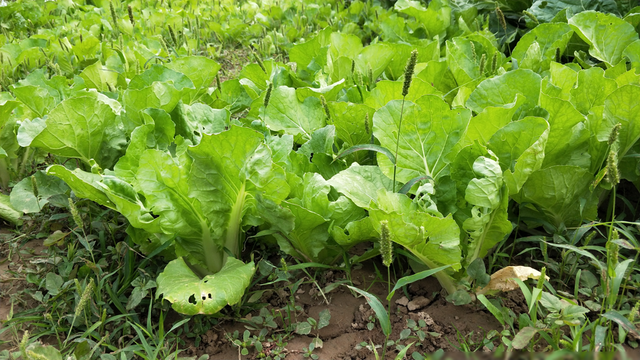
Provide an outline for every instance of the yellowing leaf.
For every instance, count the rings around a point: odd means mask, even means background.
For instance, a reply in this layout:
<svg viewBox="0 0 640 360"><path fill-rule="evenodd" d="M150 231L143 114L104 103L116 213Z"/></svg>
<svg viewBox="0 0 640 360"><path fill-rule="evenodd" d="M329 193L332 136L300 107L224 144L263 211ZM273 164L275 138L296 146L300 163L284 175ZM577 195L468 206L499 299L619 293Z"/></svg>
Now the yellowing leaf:
<svg viewBox="0 0 640 360"><path fill-rule="evenodd" d="M503 291L504 292L514 290L520 288L515 280L516 278L524 281L528 279L538 279L541 274L539 271L530 267L522 266L509 266L495 272L491 277L489 284L485 287L477 291L477 294L483 294L491 292ZM547 281L549 278L547 275L546 277Z"/></svg>

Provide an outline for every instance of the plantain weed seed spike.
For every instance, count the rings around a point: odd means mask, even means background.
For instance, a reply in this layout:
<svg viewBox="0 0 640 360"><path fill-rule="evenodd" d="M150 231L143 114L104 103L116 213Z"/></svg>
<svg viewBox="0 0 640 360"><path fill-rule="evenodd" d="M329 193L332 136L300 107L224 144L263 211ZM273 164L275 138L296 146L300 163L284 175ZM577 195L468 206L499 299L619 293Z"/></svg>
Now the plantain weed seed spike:
<svg viewBox="0 0 640 360"><path fill-rule="evenodd" d="M173 29L171 26L172 25L167 25L170 36L173 43L173 45L177 47L178 45L177 39Z"/></svg>
<svg viewBox="0 0 640 360"><path fill-rule="evenodd" d="M369 114L367 112L365 115L364 124L365 132L368 134L370 134L369 118Z"/></svg>
<svg viewBox="0 0 640 360"><path fill-rule="evenodd" d="M411 85L413 73L414 73L415 67L417 60L418 50L413 50L409 59L406 66L404 76L404 83L402 91L402 96L405 97L408 93Z"/></svg>
<svg viewBox="0 0 640 360"><path fill-rule="evenodd" d="M501 27L506 31L507 27L506 20L504 14L499 6L497 6L495 12L496 10L496 15L499 21Z"/></svg>
<svg viewBox="0 0 640 360"><path fill-rule="evenodd" d="M615 143L617 142L619 136L619 132L621 128L622 124L621 123L617 123L612 129L610 133L610 135L608 139L608 145L611 146Z"/></svg>
<svg viewBox="0 0 640 360"><path fill-rule="evenodd" d="M331 117L328 105L324 95L322 95L320 96L322 107L323 107L328 123L331 119Z"/></svg>
<svg viewBox="0 0 640 360"><path fill-rule="evenodd" d="M383 263L386 267L390 267L393 261L393 246L390 237L390 232L388 226L388 220L384 220L380 222L381 233L380 238L380 253L382 257Z"/></svg>
<svg viewBox="0 0 640 360"><path fill-rule="evenodd" d="M264 101L264 105L265 109L267 107L269 103L272 90L273 86L273 83L269 83L268 88L267 88L265 97Z"/></svg>
<svg viewBox="0 0 640 360"><path fill-rule="evenodd" d="M129 19L132 26L135 26L134 16L133 15L133 11L131 5L128 5L127 7Z"/></svg>
<svg viewBox="0 0 640 360"><path fill-rule="evenodd" d="M119 30L119 29L117 21L117 15L114 7L113 2L110 2L110 9L112 20L114 25L114 29L118 34Z"/></svg>
<svg viewBox="0 0 640 360"><path fill-rule="evenodd" d="M539 25L540 24L538 20L534 14L530 12L525 10L524 12L523 10L523 14L526 16L537 25Z"/></svg>
<svg viewBox="0 0 640 360"><path fill-rule="evenodd" d="M491 71L492 74L496 74L495 73L497 69L497 51L493 56L492 58Z"/></svg>
<svg viewBox="0 0 640 360"><path fill-rule="evenodd" d="M29 332L27 329L23 334L22 340L21 341L19 345L20 353L21 353L23 358L26 359L30 359L27 357L26 348L28 344L29 336Z"/></svg>

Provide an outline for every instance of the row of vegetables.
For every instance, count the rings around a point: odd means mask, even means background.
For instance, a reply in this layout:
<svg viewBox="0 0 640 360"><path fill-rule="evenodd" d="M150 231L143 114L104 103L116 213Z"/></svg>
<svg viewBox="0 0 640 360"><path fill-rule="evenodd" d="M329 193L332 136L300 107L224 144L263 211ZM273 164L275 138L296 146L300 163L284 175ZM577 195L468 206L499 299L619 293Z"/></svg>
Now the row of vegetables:
<svg viewBox="0 0 640 360"><path fill-rule="evenodd" d="M598 207L611 197L621 179L640 184L640 43L635 12L622 19L610 13L584 11L574 15L567 11L527 31L507 54L502 51L509 29L501 10L488 16L454 7L445 1L432 1L428 7L409 1L398 1L391 11L356 1L335 11L353 15L379 10L381 34L363 46L363 26L339 33L328 27L300 44L288 44L288 62L260 59L244 67L236 78L220 81L220 64L207 56L193 55L201 39L186 30L200 27L195 20L178 33L188 40L180 42L170 26L167 38L135 40L136 20L106 21L97 7L83 13L68 3L82 29L80 36L51 41L54 32L3 45L1 55L12 49L11 75L21 78L0 93L0 186L11 195L0 195L0 216L19 225L22 214L38 212L47 204L64 206L61 194L87 199L120 213L130 223L128 234L144 253L161 253L169 263L157 280L159 292L183 314L212 314L240 300L256 268L243 249L248 237L273 244L300 261L325 264L348 261L348 248L362 242L376 242L383 234L408 251L416 268L448 266L436 275L444 289L460 303L466 300L473 279L466 270L511 235L514 225L561 235L571 234L575 245L581 241L580 225L598 219ZM28 163L54 163L28 177ZM322 4L297 11L323 11ZM362 257L378 255L377 245ZM101 40L105 33L117 41Z"/></svg>

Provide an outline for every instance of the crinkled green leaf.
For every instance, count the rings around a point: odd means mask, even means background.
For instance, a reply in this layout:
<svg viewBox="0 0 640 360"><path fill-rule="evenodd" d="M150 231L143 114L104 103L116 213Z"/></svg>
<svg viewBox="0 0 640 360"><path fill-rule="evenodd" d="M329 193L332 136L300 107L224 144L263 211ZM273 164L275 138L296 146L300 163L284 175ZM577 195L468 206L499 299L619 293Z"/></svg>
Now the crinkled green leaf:
<svg viewBox="0 0 640 360"><path fill-rule="evenodd" d="M183 90L185 88L195 89L195 86L189 78L183 74L172 70L164 66L155 64L142 73L133 77L128 85L128 89L141 90L151 85L155 82L172 82L174 87L179 91Z"/></svg>
<svg viewBox="0 0 640 360"><path fill-rule="evenodd" d="M268 107L267 107L264 121L271 130L278 131L284 131L285 134L294 135L299 142L304 142L310 139L313 132L325 125L326 116L322 107L320 100L314 97L309 97L302 102L298 101L296 94L295 89L287 87L279 87L273 89Z"/></svg>
<svg viewBox="0 0 640 360"><path fill-rule="evenodd" d="M46 118L36 119L30 122L24 122L18 131L18 140L20 145L24 147L29 146L39 148L51 153L62 156L81 159L88 164L90 159L94 159L102 168L110 168L122 154L126 143L125 131L117 115L119 104L101 95L89 95L72 98L62 102L52 110Z"/></svg>
<svg viewBox="0 0 640 360"><path fill-rule="evenodd" d="M588 10L592 10L617 13L617 6L615 0L556 0L552 1L544 0L535 0L529 11L537 18L539 22L550 22L562 11L566 11L568 16L571 14L576 14Z"/></svg>
<svg viewBox="0 0 640 360"><path fill-rule="evenodd" d="M245 264L241 261L234 258L228 258L223 268L215 274L206 276L202 279L192 271L181 257L170 262L159 276L157 280L158 288L158 295L171 302L173 309L180 313L188 315L205 314L211 315L220 311L224 306L235 304L241 300L245 290L250 284L251 279L255 271L255 267L252 262Z"/></svg>
<svg viewBox="0 0 640 360"><path fill-rule="evenodd" d="M605 77L605 71L597 66L589 69L583 70L578 72L577 86L571 90L571 96L570 100L577 110L586 115L594 107L603 105L606 98L614 91L618 88L616 81Z"/></svg>
<svg viewBox="0 0 640 360"><path fill-rule="evenodd" d="M102 64L99 60L93 64L85 68L79 75L84 81L87 88L92 89L96 89L101 92L110 91L115 91L118 86L118 73L102 65Z"/></svg>
<svg viewBox="0 0 640 360"><path fill-rule="evenodd" d="M391 191L393 187L393 181L384 175L378 166L364 166L354 163L347 169L337 174L328 181L330 185L334 187L339 192L345 195L359 207L367 209L370 208L372 203L377 203L377 193L379 189L383 188Z"/></svg>
<svg viewBox="0 0 640 360"><path fill-rule="evenodd" d="M24 86L14 87L12 91L17 100L21 101L24 104L39 117L43 117L45 115L58 104L54 96L51 95L47 89L37 86L27 85L29 86Z"/></svg>
<svg viewBox="0 0 640 360"><path fill-rule="evenodd" d="M620 149L619 153L621 157L628 153L631 148L637 143L640 138L640 104L638 100L640 96L640 87L631 85L626 85L616 90L607 97L604 104L604 116L601 128L598 133L598 138L601 142L607 139L612 128L619 122L622 126L618 136Z"/></svg>
<svg viewBox="0 0 640 360"><path fill-rule="evenodd" d="M194 90L185 90L182 99L184 103L189 104L194 102L205 93L214 81L217 73L221 68L219 64L213 60L202 56L190 56L186 57L179 57L166 65L167 68L185 75L191 80L195 88Z"/></svg>
<svg viewBox="0 0 640 360"><path fill-rule="evenodd" d="M171 114L171 118L175 124L175 129L176 135L180 135L184 138L189 140L194 144L199 144L201 137L205 134L215 134L223 132L228 126L230 121L230 112L225 109L213 109L209 106L201 103L197 103L192 105L186 105L180 102Z"/></svg>
<svg viewBox="0 0 640 360"><path fill-rule="evenodd" d="M99 204L110 208L115 209L115 205L111 202L104 192L104 188L99 184L102 179L101 175L83 171L80 169L70 170L61 165L53 165L47 168L47 175L52 175L57 177L64 181L79 198L85 198L93 201Z"/></svg>
<svg viewBox="0 0 640 360"><path fill-rule="evenodd" d="M510 122L520 106L524 103L524 96L517 95L514 102L512 103L501 106L489 106L482 110L483 111L471 118L463 142L466 145L471 144L476 140L485 145L495 133Z"/></svg>
<svg viewBox="0 0 640 360"><path fill-rule="evenodd" d="M489 106L500 106L511 103L515 100L517 94L522 94L525 98L524 108L531 108L538 104L540 89L541 77L537 74L530 70L519 69L491 78L487 79L480 83L470 96L466 104L467 107L477 113L479 113L485 108Z"/></svg>
<svg viewBox="0 0 640 360"><path fill-rule="evenodd" d="M403 81L397 81L383 80L376 83L376 88L371 91L370 95L366 98L364 102L367 106L377 110L386 105L393 100L402 100ZM425 95L432 94L436 95L440 93L435 87L420 79L414 78L412 81L411 86L405 100L410 101L415 101Z"/></svg>
<svg viewBox="0 0 640 360"><path fill-rule="evenodd" d="M640 40L636 40L625 48L622 55L630 60L632 69L636 69L640 68ZM640 19L640 13L638 17Z"/></svg>
<svg viewBox="0 0 640 360"><path fill-rule="evenodd" d="M449 27L451 20L451 12L452 10L447 1L439 0L431 1L426 9L419 1L407 0L400 0L395 3L394 7L398 12L405 13L414 17L423 25L429 37L432 38L443 33Z"/></svg>
<svg viewBox="0 0 640 360"><path fill-rule="evenodd" d="M276 236L279 246L284 252L297 257L304 261L317 262L327 262L331 260L331 256L335 257L337 253L329 248L327 243L329 238L329 227L330 223L321 215L309 209L299 205L286 201L281 204L291 211L295 218L295 225L293 230L283 236L279 234Z"/></svg>
<svg viewBox="0 0 640 360"><path fill-rule="evenodd" d="M333 154L333 146L335 142L336 131L334 125L328 125L324 127L313 132L310 140L305 143L299 148L298 152L310 157L314 154Z"/></svg>
<svg viewBox="0 0 640 360"><path fill-rule="evenodd" d="M333 124L335 127L337 137L345 143L349 147L356 145L370 143L371 139L371 133L373 125L372 118L373 120L374 109L362 104L357 104L345 102L330 102L328 105L333 118ZM364 125L368 116L368 126Z"/></svg>
<svg viewBox="0 0 640 360"><path fill-rule="evenodd" d="M587 150L590 134L586 126L586 117L577 110L570 102L548 94L544 90L540 96L540 104L549 114L548 122L550 126L549 135L545 149L545 155L543 167L547 167L555 165L573 165L589 167L590 161Z"/></svg>
<svg viewBox="0 0 640 360"><path fill-rule="evenodd" d="M529 68L525 66L529 60L531 46L537 44L539 51L540 59L535 59L541 62L539 69L540 71L548 70L552 61L556 61L556 50L563 54L574 32L570 26L564 23L554 23L548 24L544 23L537 26L522 37L518 42L512 53L512 58L517 60L521 68Z"/></svg>
<svg viewBox="0 0 640 360"><path fill-rule="evenodd" d="M606 14L594 11L584 11L570 18L569 23L579 36L590 45L589 54L611 66L615 66L621 61L623 52L627 46L638 39L638 34L632 25L612 14Z"/></svg>
<svg viewBox="0 0 640 360"><path fill-rule="evenodd" d="M214 100L211 106L215 108L226 108L233 114L237 113L246 109L251 106L252 100L237 79L235 79L226 81L221 84L221 89L215 91L215 92L212 96Z"/></svg>
<svg viewBox="0 0 640 360"><path fill-rule="evenodd" d="M123 95L123 105L126 112L126 117L125 126L130 131L134 128L143 124L143 120L139 112L148 108L152 108L161 109L169 113L171 113L180 100L179 93L171 82L154 82L146 87L138 89L126 89Z"/></svg>
<svg viewBox="0 0 640 360"><path fill-rule="evenodd" d="M550 76L549 80L551 84L560 89L560 98L564 100L569 100L571 92L575 85L577 80L577 72L570 67L554 62L550 63Z"/></svg>
<svg viewBox="0 0 640 360"><path fill-rule="evenodd" d="M127 218L131 226L139 229L143 229L150 233L163 233L162 229L160 225L161 218L155 218L146 207L131 184L117 177L108 175L103 177L102 186L105 194L114 205L114 208L121 214Z"/></svg>
<svg viewBox="0 0 640 360"><path fill-rule="evenodd" d="M523 187L520 195L515 197L519 203L527 207L521 210L521 216L525 217L545 219L558 228L563 224L567 226L579 226L584 221L594 220L597 216L598 194L590 192L589 188L593 180L593 176L585 169L580 167L564 165L560 165L541 169L531 174L528 180Z"/></svg>
<svg viewBox="0 0 640 360"><path fill-rule="evenodd" d="M32 175L36 181L37 191L38 197L34 193L32 177L26 177L14 186L10 195L11 203L15 209L24 213L36 213L41 211L45 205L49 203L49 199L53 196L57 195L64 194L70 189L61 179L47 175L44 171L39 171Z"/></svg>
<svg viewBox="0 0 640 360"><path fill-rule="evenodd" d="M452 217L441 218L419 211L407 196L392 193L382 189L378 196L378 206L380 210L370 209L371 220L375 229L380 232L380 221L386 220L392 241L404 246L430 268L434 268L444 265L451 265L453 270L461 269L460 229Z"/></svg>
<svg viewBox="0 0 640 360"><path fill-rule="evenodd" d="M473 165L475 176L469 183L465 192L465 199L472 207L470 217L464 221L463 228L470 236L466 248L467 264L478 258L483 258L488 252L492 248L501 241L510 233L513 227L508 218L508 194L503 189L503 180L502 171L497 161L481 156L476 159Z"/></svg>
<svg viewBox="0 0 640 360"><path fill-rule="evenodd" d="M480 60L483 53L482 45L464 37L456 37L446 42L446 56L447 62L452 73L458 84L462 86L482 76L480 73ZM486 61L484 70L488 69ZM490 56L488 61L491 61Z"/></svg>
<svg viewBox="0 0 640 360"><path fill-rule="evenodd" d="M397 159L397 181L405 182L422 175L426 175L436 180L440 177L448 174L448 164L455 158L456 146L464 134L471 116L470 112L465 109L450 109L449 105L440 98L433 96L424 96L413 103L397 100L392 101L377 111L374 116L374 133L382 146L395 152L399 127L401 133ZM378 155L378 164L387 177L393 177L393 164L383 155Z"/></svg>
<svg viewBox="0 0 640 360"><path fill-rule="evenodd" d="M340 245L347 247L352 246L358 243L378 238L378 234L374 228L369 217L362 218L364 219L351 222L344 228L337 226L332 226L330 229L332 238Z"/></svg>
<svg viewBox="0 0 640 360"><path fill-rule="evenodd" d="M489 149L497 155L501 167L504 172L504 180L509 190L510 195L518 193L528 178L531 173L541 168L545 155L545 148L549 132L549 125L544 119L535 117L527 117L522 120L510 123L498 131L492 136L487 145Z"/></svg>

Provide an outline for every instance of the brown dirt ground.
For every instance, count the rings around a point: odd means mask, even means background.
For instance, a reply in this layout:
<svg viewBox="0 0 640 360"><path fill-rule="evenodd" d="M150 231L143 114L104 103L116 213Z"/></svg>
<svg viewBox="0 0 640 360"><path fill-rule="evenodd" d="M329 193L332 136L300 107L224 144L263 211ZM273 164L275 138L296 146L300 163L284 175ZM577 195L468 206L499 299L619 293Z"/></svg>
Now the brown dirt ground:
<svg viewBox="0 0 640 360"><path fill-rule="evenodd" d="M385 338L377 323L373 330L367 330L368 319L375 314L362 297L357 298L345 287L340 287L327 294L329 305L320 297L314 296L315 285L305 283L296 295L296 304L303 307L304 313L297 315L298 322L312 316L316 320L320 312L328 307L331 315L330 325L306 336L295 335L286 345L287 359L296 360L303 360L302 349L307 347L317 334L323 342L323 347L314 351L320 359L343 360L364 360L375 359L373 352L366 348L356 346L362 342L382 344ZM455 351L458 344L456 337L457 331L466 336L473 332L472 338L477 339L491 330L501 330L500 325L491 314L476 305L462 306L454 306L438 295L441 289L436 279L429 278L416 283L409 287L409 294L412 299L423 297L429 300L423 300L424 307L410 311L407 307L394 303L405 295L397 292L392 301L391 318L393 332L389 339L398 339L401 331L406 328L407 320L412 319L417 322L422 319L427 323L427 327L422 331L435 333L427 336L424 342L414 344L407 354L414 352L430 353L440 349L447 351ZM256 355L240 356L237 348L226 340L225 332L230 334L237 329L241 334L245 329L242 324L228 323L208 332L196 348L191 341L189 348L182 354L190 356L208 354L212 360L244 359L254 359ZM375 276L374 267L369 264L351 273L355 284L382 299L386 298L387 290L386 284L378 281L373 283ZM270 302L282 306L275 293ZM399 342L404 345L418 339L409 339ZM263 343L264 348L268 348L271 344ZM393 348L392 355L397 354Z"/></svg>
<svg viewBox="0 0 640 360"><path fill-rule="evenodd" d="M19 275L24 268L29 259L42 254L45 248L42 244L44 240L32 240L24 244L18 248L11 249L11 241L15 239L17 234L5 228L0 228L0 330L3 328L2 321L6 320L11 312L12 302L11 295L16 293L24 289L26 285L23 277ZM15 340L10 332L6 331L0 335L0 342ZM15 314L21 310L20 305L14 304L13 310ZM9 344L0 345L0 351L10 347ZM8 258L11 254L11 259Z"/></svg>

